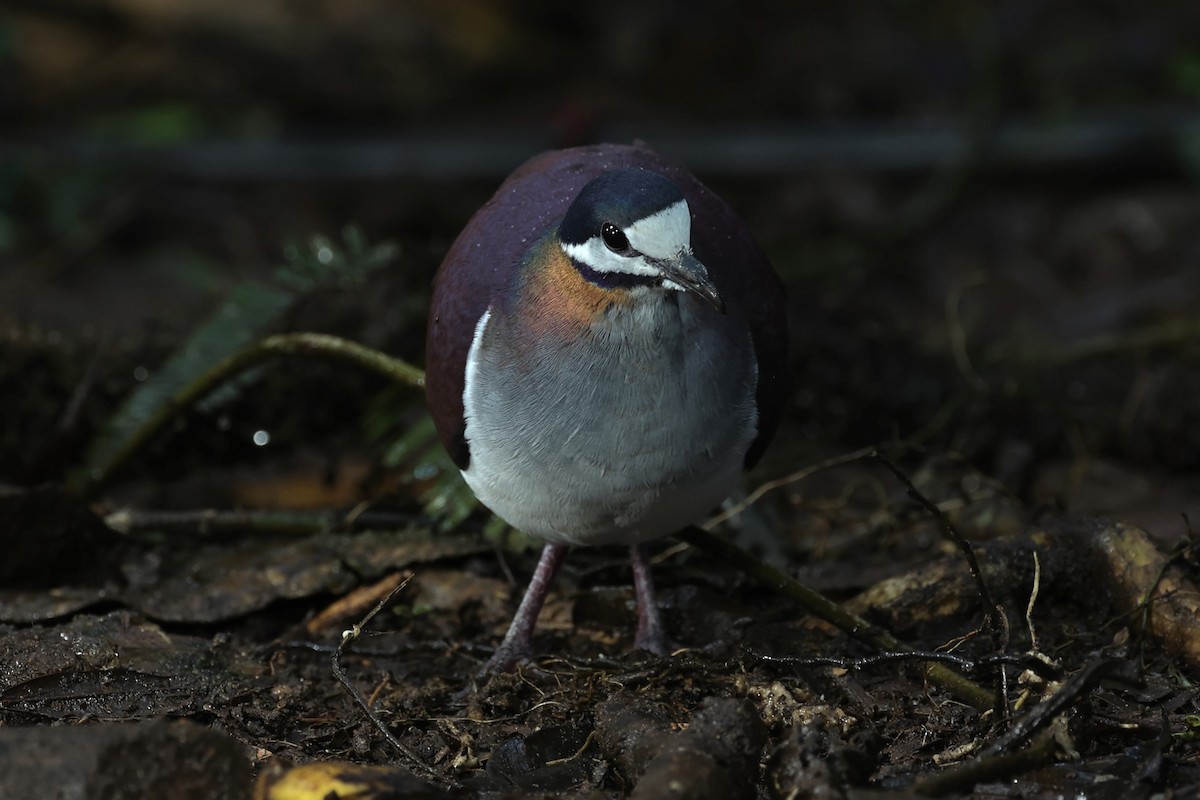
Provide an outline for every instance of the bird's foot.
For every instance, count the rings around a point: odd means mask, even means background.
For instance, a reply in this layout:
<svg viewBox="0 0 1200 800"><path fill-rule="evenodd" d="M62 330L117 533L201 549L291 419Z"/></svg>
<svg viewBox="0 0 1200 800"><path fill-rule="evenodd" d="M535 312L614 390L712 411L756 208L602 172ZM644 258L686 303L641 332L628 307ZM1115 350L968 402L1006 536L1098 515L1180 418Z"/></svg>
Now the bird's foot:
<svg viewBox="0 0 1200 800"><path fill-rule="evenodd" d="M635 636L634 645L636 649L644 650L659 656L665 656L670 653L671 649L663 633L661 625L658 619L658 610L655 606L653 614L654 622L649 624L643 624L644 613L639 609L639 622L637 632Z"/></svg>
<svg viewBox="0 0 1200 800"><path fill-rule="evenodd" d="M529 660L533 654L531 636L528 642L510 641L507 637L487 661L475 674L475 680L482 680L496 674L511 671L521 664Z"/></svg>

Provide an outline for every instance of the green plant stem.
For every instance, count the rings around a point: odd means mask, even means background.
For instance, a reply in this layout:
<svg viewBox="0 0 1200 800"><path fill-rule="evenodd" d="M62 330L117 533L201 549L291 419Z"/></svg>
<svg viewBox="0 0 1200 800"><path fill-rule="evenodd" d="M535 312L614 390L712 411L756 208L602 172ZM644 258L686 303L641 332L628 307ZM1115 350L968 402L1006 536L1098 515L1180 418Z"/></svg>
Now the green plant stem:
<svg viewBox="0 0 1200 800"><path fill-rule="evenodd" d="M925 776L912 785L911 790L918 795L933 797L970 792L979 783L998 782L1043 766L1054 760L1057 744L1052 731L1047 730L1037 737L1029 747L973 760L955 766L941 772Z"/></svg>
<svg viewBox="0 0 1200 800"><path fill-rule="evenodd" d="M230 355L189 383L136 429L105 461L91 465L86 474L74 481L72 488L89 497L106 485L124 464L174 417L235 376L266 361L280 357L313 356L355 365L418 389L424 388L424 373L421 369L357 343L332 335L302 332L275 335L265 338Z"/></svg>
<svg viewBox="0 0 1200 800"><path fill-rule="evenodd" d="M1134 352L1193 346L1200 340L1200 320L1175 318L1134 329L1102 334L1059 345L1049 344L1038 346L997 345L985 355L989 364L1046 369L1103 356L1111 356Z"/></svg>
<svg viewBox="0 0 1200 800"><path fill-rule="evenodd" d="M691 527L678 534L678 538L720 559L733 564L756 581L794 601L807 611L829 622L856 639L884 651L911 651L912 649L884 630L857 616L781 571L765 563L739 547L713 534L696 527ZM926 663L924 667L925 678L982 712L994 708L996 699L992 693L942 664Z"/></svg>
<svg viewBox="0 0 1200 800"><path fill-rule="evenodd" d="M254 533L268 534L287 533L302 535L318 535L340 530L355 531L374 529L400 530L417 524L413 515L366 509L358 513L335 510L303 510L269 509L156 511L131 508L123 508L105 515L104 524L123 535L133 535L145 532L182 531L201 537L231 532L239 534Z"/></svg>

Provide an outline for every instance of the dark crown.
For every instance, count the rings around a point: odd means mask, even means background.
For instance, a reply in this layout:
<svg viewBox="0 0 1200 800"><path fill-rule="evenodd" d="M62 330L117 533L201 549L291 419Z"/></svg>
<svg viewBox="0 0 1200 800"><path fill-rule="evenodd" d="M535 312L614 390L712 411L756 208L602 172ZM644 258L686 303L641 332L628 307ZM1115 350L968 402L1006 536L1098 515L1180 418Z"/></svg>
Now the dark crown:
<svg viewBox="0 0 1200 800"><path fill-rule="evenodd" d="M684 199L680 190L670 179L659 173L640 168L627 168L604 173L586 185L569 207L559 227L560 240L569 244L582 244L592 237L600 235L603 224L611 223L623 229Z"/></svg>

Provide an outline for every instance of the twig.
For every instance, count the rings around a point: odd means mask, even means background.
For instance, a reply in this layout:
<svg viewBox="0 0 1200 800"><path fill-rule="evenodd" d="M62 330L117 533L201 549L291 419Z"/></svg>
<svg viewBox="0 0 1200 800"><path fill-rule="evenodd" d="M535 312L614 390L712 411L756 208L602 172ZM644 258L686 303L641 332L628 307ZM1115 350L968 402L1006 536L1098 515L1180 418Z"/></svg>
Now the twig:
<svg viewBox="0 0 1200 800"><path fill-rule="evenodd" d="M969 289L985 284L988 277L983 273L974 273L961 282L957 282L946 295L944 306L950 348L956 368L974 391L983 393L987 388L986 383L972 364L968 346L966 330L962 323L960 308L963 294Z"/></svg>
<svg viewBox="0 0 1200 800"><path fill-rule="evenodd" d="M779 656L751 653L758 661L804 667L833 667L851 670L860 670L876 666L913 661L927 661L952 665L965 672L975 672L994 668L998 665L1011 665L1026 669L1048 680L1061 678L1061 670L1033 654L992 654L976 658L940 651L906 651L877 653L869 656L855 657L822 656L812 657Z"/></svg>
<svg viewBox="0 0 1200 800"><path fill-rule="evenodd" d="M1023 347L996 345L985 356L989 364L1024 366L1048 369L1060 365L1100 357L1179 346L1200 341L1200 321L1180 317L1150 324L1129 331L1105 333L1059 345L1047 343Z"/></svg>
<svg viewBox="0 0 1200 800"><path fill-rule="evenodd" d="M1140 619L1136 626L1139 652L1144 652L1146 635L1151 629L1152 606L1161 584L1167 576L1167 572L1175 562L1192 549L1193 545L1189 540L1172 552L1165 555L1154 578L1137 604L1122 616L1132 617L1136 616Z"/></svg>
<svg viewBox="0 0 1200 800"><path fill-rule="evenodd" d="M1121 659L1110 658L1093 661L1070 677L1057 692L1031 708L1012 724L1011 728L981 751L975 759L939 774L919 780L912 787L917 793L932 796L968 791L978 783L1024 772L1050 760L1054 755L1056 740L1053 730L1047 729L1058 717L1104 679L1113 678L1128 683L1136 683L1136 677L1132 672L1130 663ZM1009 750L1031 740L1030 746L1016 753Z"/></svg>
<svg viewBox="0 0 1200 800"><path fill-rule="evenodd" d="M435 771L414 752L398 739L372 709L366 699L358 688L350 679L341 663L341 658L347 647L359 637L367 624L400 592L405 588L412 578L410 573L384 597L356 624L342 633L342 639L331 657L332 673L347 691L355 703L372 724L396 750L404 756L418 770L443 785L448 783L446 777Z"/></svg>
<svg viewBox="0 0 1200 800"><path fill-rule="evenodd" d="M871 458L880 462L899 480L905 485L908 496L923 506L938 521L946 535L963 552L976 586L996 651L1001 652L1007 649L1009 638L1009 624L1003 608L993 601L980 567L973 547L959 532L942 510L919 491L905 473L880 452L876 451L871 454ZM1002 665L998 671L1000 686L996 710L998 716L1004 716L1007 708L1008 686L1007 674Z"/></svg>
<svg viewBox="0 0 1200 800"><path fill-rule="evenodd" d="M776 591L797 603L805 610L829 622L852 637L883 651L907 651L912 650L886 631L847 611L837 604L774 567L764 563L743 549L694 525L677 534L679 538L721 560L732 564L763 585ZM996 697L990 692L940 663L925 663L925 675L928 680L944 688L967 703L981 710L995 708Z"/></svg>
<svg viewBox="0 0 1200 800"><path fill-rule="evenodd" d="M981 752L980 758L998 755L1029 740L1056 716L1078 701L1085 693L1091 691L1102 679L1113 677L1123 682L1132 684L1137 682L1130 663L1124 660L1115 658L1106 658L1093 661L1070 677L1057 692L1031 708L1012 724L1009 730Z"/></svg>
<svg viewBox="0 0 1200 800"><path fill-rule="evenodd" d="M129 535L144 531L185 530L200 536L214 535L225 531L275 533L320 534L336 530L362 530L372 528L399 528L414 525L414 515L382 511L370 511L352 515L337 511L255 510L198 510L168 511L121 509L105 515L104 523L121 534Z"/></svg>
<svg viewBox="0 0 1200 800"><path fill-rule="evenodd" d="M381 597L393 597L397 590L397 583L401 583L401 587L411 579L412 574L394 572L368 585L361 585L345 594L341 594L334 602L318 612L307 621L304 626L309 635L318 636L324 630L340 623L351 615L373 604L378 603ZM374 703L374 695L379 691L378 687L372 695L370 702Z"/></svg>
<svg viewBox="0 0 1200 800"><path fill-rule="evenodd" d="M837 466L866 458L875 452L875 446L869 446L857 450L830 458L782 477L768 481L760 485L746 498L704 522L702 526L704 530L711 530L718 525L741 513L748 507L756 502L769 492L800 481L818 472Z"/></svg>
<svg viewBox="0 0 1200 800"><path fill-rule="evenodd" d="M998 608L991 597L972 546L958 531L956 527L939 507L921 493L903 471L877 450L870 454L871 458L880 462L899 480L905 485L908 496L924 507L939 523L950 540L963 552L976 585L981 602L988 613Z"/></svg>
<svg viewBox="0 0 1200 800"><path fill-rule="evenodd" d="M1049 762L1054 758L1056 743L1053 731L1046 731L1029 747L1016 752L980 757L916 781L911 788L917 794L933 797L969 791L980 782L997 780L1026 772Z"/></svg>
<svg viewBox="0 0 1200 800"><path fill-rule="evenodd" d="M194 379L168 402L164 404L121 444L107 461L94 465L89 474L83 478L83 493L93 494L107 483L119 468L171 419L238 374L265 361L282 356L316 356L352 364L416 388L424 388L424 372L404 362L352 341L331 335L315 333L290 333L270 336L234 353Z"/></svg>
<svg viewBox="0 0 1200 800"><path fill-rule="evenodd" d="M22 473L19 483L30 485L42 483L54 463L62 456L64 449L69 448L69 442L78 432L80 419L86 402L95 387L98 370L108 337L104 336L89 359L83 375L77 383L55 427L54 431L42 445ZM0 282L0 296L4 293L3 282Z"/></svg>
<svg viewBox="0 0 1200 800"><path fill-rule="evenodd" d="M1025 619L1030 641L1030 654L1037 654L1038 648L1036 630L1032 620L1032 616L1040 590L1041 572L1040 559L1036 550L1033 551L1034 573L1033 582L1025 614Z"/></svg>

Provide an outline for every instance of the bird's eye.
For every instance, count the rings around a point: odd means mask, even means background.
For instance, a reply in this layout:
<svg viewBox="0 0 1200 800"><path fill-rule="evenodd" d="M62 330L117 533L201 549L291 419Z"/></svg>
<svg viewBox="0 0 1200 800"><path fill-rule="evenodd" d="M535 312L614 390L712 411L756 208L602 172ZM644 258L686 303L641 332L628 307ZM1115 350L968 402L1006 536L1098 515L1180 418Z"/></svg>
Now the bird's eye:
<svg viewBox="0 0 1200 800"><path fill-rule="evenodd" d="M604 242L607 247L615 253L622 254L628 251L630 247L629 241L623 231L614 224L609 222L602 225L601 234Z"/></svg>

